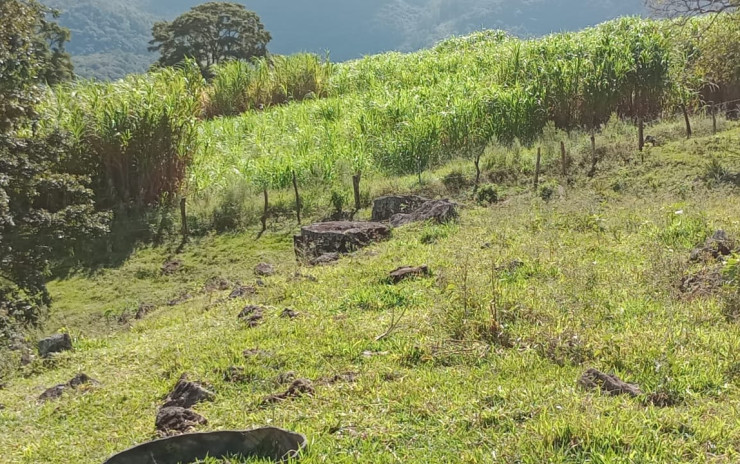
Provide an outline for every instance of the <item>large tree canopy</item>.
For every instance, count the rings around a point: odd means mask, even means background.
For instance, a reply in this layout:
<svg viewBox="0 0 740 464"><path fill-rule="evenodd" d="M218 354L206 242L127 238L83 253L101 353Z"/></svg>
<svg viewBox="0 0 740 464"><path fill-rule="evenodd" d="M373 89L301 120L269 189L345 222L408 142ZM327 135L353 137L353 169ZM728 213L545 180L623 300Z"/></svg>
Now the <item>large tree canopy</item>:
<svg viewBox="0 0 740 464"><path fill-rule="evenodd" d="M92 192L85 187L82 178L65 172L62 161L68 149L64 135L57 133L42 137L30 138L24 135L37 117L34 108L41 86L48 79L49 61L39 34L47 11L33 0L0 0L0 16L2 24L0 28L0 341L14 324L37 323L42 310L51 303L45 284L45 277L51 258L79 238L105 229L105 215L95 212Z"/></svg>
<svg viewBox="0 0 740 464"><path fill-rule="evenodd" d="M153 27L150 51L158 51L161 55L157 63L160 66L171 66L181 63L187 58L195 59L203 70L207 71L212 65L229 60L247 60L253 57L261 57L267 54L267 44L271 39L271 35L265 29L258 16L241 5L227 2L210 2L195 7L171 22L157 22Z"/></svg>
<svg viewBox="0 0 740 464"><path fill-rule="evenodd" d="M701 15L705 14L729 12L737 10L740 5L740 0L647 0L648 6L654 11L669 16Z"/></svg>

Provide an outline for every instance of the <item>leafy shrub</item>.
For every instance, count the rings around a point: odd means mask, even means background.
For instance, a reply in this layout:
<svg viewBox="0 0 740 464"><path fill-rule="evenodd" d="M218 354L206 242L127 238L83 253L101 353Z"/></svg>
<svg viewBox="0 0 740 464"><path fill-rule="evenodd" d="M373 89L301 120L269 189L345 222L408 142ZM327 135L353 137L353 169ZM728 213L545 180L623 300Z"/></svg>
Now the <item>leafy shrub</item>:
<svg viewBox="0 0 740 464"><path fill-rule="evenodd" d="M471 185L461 170L457 169L449 173L443 177L442 182L446 189L450 192L455 193L460 191Z"/></svg>
<svg viewBox="0 0 740 464"><path fill-rule="evenodd" d="M491 204L495 203L499 201L499 195L497 190L494 185L485 185L479 189L476 195L476 199L478 203L483 204Z"/></svg>
<svg viewBox="0 0 740 464"><path fill-rule="evenodd" d="M541 185L538 190L538 194L541 199L545 201L550 201L556 190L557 185L550 183L546 183Z"/></svg>

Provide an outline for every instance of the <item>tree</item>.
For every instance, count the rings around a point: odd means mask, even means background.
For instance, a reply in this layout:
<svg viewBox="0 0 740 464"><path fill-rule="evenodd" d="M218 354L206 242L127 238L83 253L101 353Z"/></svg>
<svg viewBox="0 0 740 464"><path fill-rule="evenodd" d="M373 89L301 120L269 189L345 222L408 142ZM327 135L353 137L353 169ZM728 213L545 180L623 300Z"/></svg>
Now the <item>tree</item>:
<svg viewBox="0 0 740 464"><path fill-rule="evenodd" d="M740 5L740 0L647 0L646 3L654 12L671 17L680 16L688 16L708 14L713 14L736 11Z"/></svg>
<svg viewBox="0 0 740 464"><path fill-rule="evenodd" d="M74 76L74 68L69 54L65 49L65 44L70 40L71 34L67 28L62 27L55 21L59 16L59 12L41 5L36 28L36 58L43 64L40 79L48 85L52 85L71 80Z"/></svg>
<svg viewBox="0 0 740 464"><path fill-rule="evenodd" d="M0 30L0 335L7 336L15 324L37 324L44 309L50 305L51 300L45 285L45 277L52 257L70 247L75 240L106 230L106 215L95 211L92 192L84 186L84 179L64 171L62 161L69 149L65 135L58 133L31 139L21 136L37 117L33 107L38 98L47 64L39 53L38 30L39 20L44 14L44 9L34 1L16 0L3 0L0 4L0 16L3 20L3 26Z"/></svg>
<svg viewBox="0 0 740 464"><path fill-rule="evenodd" d="M258 16L241 5L227 2L210 2L195 7L171 22L156 22L152 28L153 39L148 50L162 54L156 64L163 67L176 65L188 58L194 59L206 74L212 65L231 60L248 60L254 57L266 56L268 43L271 39L270 33L266 31Z"/></svg>

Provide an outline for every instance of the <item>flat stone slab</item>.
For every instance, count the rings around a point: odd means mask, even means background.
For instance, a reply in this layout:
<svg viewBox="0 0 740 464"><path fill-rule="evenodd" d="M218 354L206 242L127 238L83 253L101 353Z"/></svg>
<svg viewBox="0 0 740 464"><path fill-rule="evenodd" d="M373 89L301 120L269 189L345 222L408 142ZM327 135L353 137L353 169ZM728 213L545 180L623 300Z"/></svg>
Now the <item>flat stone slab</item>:
<svg viewBox="0 0 740 464"><path fill-rule="evenodd" d="M304 435L272 427L268 427L247 431L224 431L188 434L156 440L137 446L115 455L102 464L187 464L210 458L221 459L241 455L247 458L256 458L269 459L279 462L298 457L300 453L307 445L307 440Z"/></svg>
<svg viewBox="0 0 740 464"><path fill-rule="evenodd" d="M416 222L428 221L432 220L440 224L449 222L458 218L457 204L448 200L445 199L441 200L431 200L424 203L417 209L409 213L400 213L391 217L390 222L393 227L397 227Z"/></svg>
<svg viewBox="0 0 740 464"><path fill-rule="evenodd" d="M355 251L374 242L384 240L390 237L391 231L389 227L383 224L375 222L361 222L339 221L312 224L301 228L301 234L294 237L294 246L297 257L310 259L333 253L344 254Z"/></svg>
<svg viewBox="0 0 740 464"><path fill-rule="evenodd" d="M56 334L50 337L43 339L38 342L38 349L40 356L45 358L50 356L53 353L57 353L72 350L72 341L70 335L66 333Z"/></svg>

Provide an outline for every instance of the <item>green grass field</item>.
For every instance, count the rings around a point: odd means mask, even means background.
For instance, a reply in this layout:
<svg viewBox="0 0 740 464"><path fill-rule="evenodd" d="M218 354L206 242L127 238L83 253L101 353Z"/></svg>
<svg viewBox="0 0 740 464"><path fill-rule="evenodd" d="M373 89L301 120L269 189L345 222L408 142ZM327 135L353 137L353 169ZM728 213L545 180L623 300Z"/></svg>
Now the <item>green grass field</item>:
<svg viewBox="0 0 740 464"><path fill-rule="evenodd" d="M715 136L699 129L700 136L688 141L674 137L670 124L653 128L674 140L645 152L644 160L615 140L595 177L575 175L570 183L553 176L542 181L556 187L548 202L528 191L525 180L508 188L504 201L486 208L467 200L468 191L457 196L464 206L458 225L418 224L394 230L392 240L366 248L332 266L307 268L294 261L291 236L297 227L279 222L259 241L254 230L196 238L179 257L184 267L167 277L159 271L177 244L139 248L119 267L74 275L49 283L56 307L44 331L65 330L72 335L76 350L45 361L37 359L8 380L0 395L0 462L98 464L114 453L155 437L154 418L159 404L183 372L212 385L216 399L193 408L210 422L197 430L246 429L270 424L304 433L311 443L301 463L488 462L525 463L558 462L662 462L728 463L740 461L740 326L729 319L719 293L692 299L678 291L678 281L698 266L689 262L689 252L718 228L740 238L740 192L733 181L740 172L740 127L723 121L724 130ZM670 406L656 407L644 397L608 396L579 388L577 379L589 367L612 373L666 399ZM278 270L247 300L226 300L229 290L204 292L204 284L214 277L254 285L253 267L264 260ZM314 382L315 395L266 406L261 403L267 395L286 390L277 377L291 371ZM42 404L37 399L44 389L69 379L83 371L101 383ZM392 286L384 278L397 266L428 264L433 276ZM263 324L249 329L236 316L247 303L266 306ZM412 190L414 176L375 182L370 191ZM444 194L439 172L427 172L425 192ZM141 320L126 317L144 302L158 307ZM243 368L242 381L226 381L229 367ZM194 299L171 307L165 302L189 292ZM287 307L301 313L295 321L278 316ZM243 350L264 350L265 356L244 357ZM354 382L341 378L356 373Z"/></svg>

